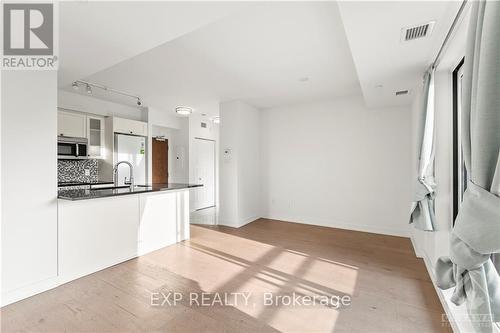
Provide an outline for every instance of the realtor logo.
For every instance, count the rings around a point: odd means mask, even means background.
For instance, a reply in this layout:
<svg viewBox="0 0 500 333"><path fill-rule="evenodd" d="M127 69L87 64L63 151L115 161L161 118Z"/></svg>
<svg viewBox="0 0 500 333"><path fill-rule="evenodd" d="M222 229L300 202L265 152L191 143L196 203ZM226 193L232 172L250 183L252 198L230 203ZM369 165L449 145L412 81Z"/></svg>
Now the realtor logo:
<svg viewBox="0 0 500 333"><path fill-rule="evenodd" d="M3 3L3 49L2 68L7 69L55 69L56 58L54 50L54 4L50 3Z"/></svg>
<svg viewBox="0 0 500 333"><path fill-rule="evenodd" d="M3 19L4 17L4 55L53 55L53 4L4 4Z"/></svg>

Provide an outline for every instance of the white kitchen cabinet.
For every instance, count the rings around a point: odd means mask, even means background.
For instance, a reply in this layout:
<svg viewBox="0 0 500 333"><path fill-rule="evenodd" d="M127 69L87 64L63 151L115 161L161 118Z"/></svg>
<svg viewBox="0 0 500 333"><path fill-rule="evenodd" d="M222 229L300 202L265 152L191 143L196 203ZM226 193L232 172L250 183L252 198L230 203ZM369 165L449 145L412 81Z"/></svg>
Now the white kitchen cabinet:
<svg viewBox="0 0 500 333"><path fill-rule="evenodd" d="M115 117L113 119L113 132L118 133L129 134L143 136L148 136L148 127L146 122L139 121Z"/></svg>
<svg viewBox="0 0 500 333"><path fill-rule="evenodd" d="M93 158L100 159L104 158L104 154L105 148L104 144L105 136L105 126L104 117L97 116L93 115L87 115L87 127L88 149L88 157Z"/></svg>
<svg viewBox="0 0 500 333"><path fill-rule="evenodd" d="M58 112L58 125L57 123L58 133L57 131L58 136L75 137L87 137L87 126L86 115L82 113L68 111L59 109Z"/></svg>

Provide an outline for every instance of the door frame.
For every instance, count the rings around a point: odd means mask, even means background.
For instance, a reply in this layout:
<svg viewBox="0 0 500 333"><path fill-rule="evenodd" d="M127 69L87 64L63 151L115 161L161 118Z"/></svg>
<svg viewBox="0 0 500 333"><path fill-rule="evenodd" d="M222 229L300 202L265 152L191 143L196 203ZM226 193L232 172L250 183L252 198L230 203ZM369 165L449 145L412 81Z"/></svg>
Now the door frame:
<svg viewBox="0 0 500 333"><path fill-rule="evenodd" d="M197 211L203 210L205 209L217 207L217 185L218 187L217 180L217 147L216 142L218 142L214 139L210 139L199 137L194 137L195 140L200 140L213 142L214 146L213 152L214 154L214 173L213 177L214 183L214 204L215 205L197 209L194 210Z"/></svg>

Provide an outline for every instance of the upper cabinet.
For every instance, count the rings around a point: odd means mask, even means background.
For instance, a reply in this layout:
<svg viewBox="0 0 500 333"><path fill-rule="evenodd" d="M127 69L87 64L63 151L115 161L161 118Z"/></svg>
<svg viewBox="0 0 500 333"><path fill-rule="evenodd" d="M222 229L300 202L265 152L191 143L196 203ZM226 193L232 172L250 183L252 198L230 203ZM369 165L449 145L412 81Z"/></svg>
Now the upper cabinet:
<svg viewBox="0 0 500 333"><path fill-rule="evenodd" d="M113 120L113 132L117 133L132 134L132 135L147 136L148 134L148 127L146 122L114 117Z"/></svg>
<svg viewBox="0 0 500 333"><path fill-rule="evenodd" d="M86 115L82 113L70 112L71 111L58 110L58 136L75 137L87 137L87 124Z"/></svg>
<svg viewBox="0 0 500 333"><path fill-rule="evenodd" d="M87 115L87 127L88 149L88 156L91 158L104 158L104 140L105 136L104 130L105 126L104 117L97 116L93 115Z"/></svg>

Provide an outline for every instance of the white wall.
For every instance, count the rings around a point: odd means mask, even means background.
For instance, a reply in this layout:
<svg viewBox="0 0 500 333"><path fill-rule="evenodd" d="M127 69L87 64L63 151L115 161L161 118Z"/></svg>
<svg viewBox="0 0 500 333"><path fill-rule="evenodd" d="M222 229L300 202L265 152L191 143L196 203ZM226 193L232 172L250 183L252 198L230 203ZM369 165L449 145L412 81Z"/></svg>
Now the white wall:
<svg viewBox="0 0 500 333"><path fill-rule="evenodd" d="M411 197L411 188L408 183L410 176L410 132L411 114L409 108L403 107L384 109L367 109L361 96L331 101L271 109L262 111L262 197L263 215L268 218L386 234L407 236L410 230L407 223Z"/></svg>
<svg viewBox="0 0 500 333"><path fill-rule="evenodd" d="M221 103L220 112L221 121L220 130L220 197L219 224L238 227L250 222L262 216L260 197L261 196L260 145L261 138L260 127L261 112L247 104L238 101ZM224 150L231 149L230 157L225 156Z"/></svg>
<svg viewBox="0 0 500 333"><path fill-rule="evenodd" d="M148 117L148 122L153 125L159 126L176 129L180 129L182 118L174 115L171 115L166 112L152 107L147 107Z"/></svg>
<svg viewBox="0 0 500 333"><path fill-rule="evenodd" d="M2 226L1 256L2 282L2 304L6 304L20 298L29 296L44 289L57 275L57 148L57 73L53 71L28 71L2 71L1 110L1 138L2 170L1 177L2 189Z"/></svg>
<svg viewBox="0 0 500 333"><path fill-rule="evenodd" d="M63 90L57 90L57 106L60 107L83 112L96 114L104 116L113 116L113 115L124 118L142 121L146 120L145 118L146 108L133 107L125 105L107 101L89 96L84 95L77 93L68 92Z"/></svg>

